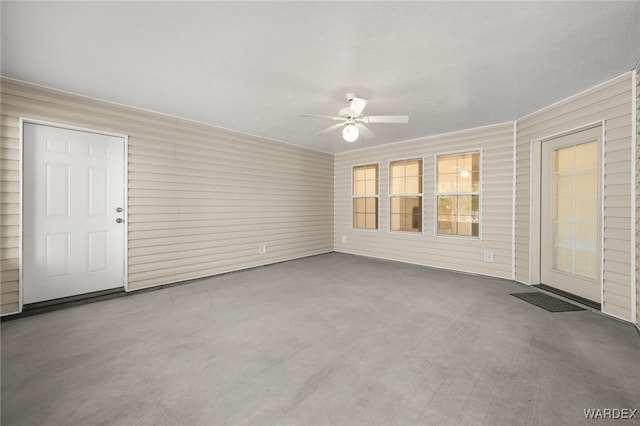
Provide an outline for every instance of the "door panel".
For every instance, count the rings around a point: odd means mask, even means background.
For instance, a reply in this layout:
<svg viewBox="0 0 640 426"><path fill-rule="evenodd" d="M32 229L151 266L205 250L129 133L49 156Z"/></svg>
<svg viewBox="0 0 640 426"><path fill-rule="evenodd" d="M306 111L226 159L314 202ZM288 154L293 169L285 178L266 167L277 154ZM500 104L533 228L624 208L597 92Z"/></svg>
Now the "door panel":
<svg viewBox="0 0 640 426"><path fill-rule="evenodd" d="M541 278L543 283L559 289L599 303L601 299L600 267L601 251L601 201L600 165L601 128L598 127L543 142L542 148L541 217Z"/></svg>
<svg viewBox="0 0 640 426"><path fill-rule="evenodd" d="M60 234L49 234L45 235L44 248L45 252L44 261L45 279L68 278L70 271L70 233L62 233Z"/></svg>
<svg viewBox="0 0 640 426"><path fill-rule="evenodd" d="M23 279L24 303L31 303L124 286L124 224L115 222L117 218L124 218L124 212L116 212L117 207L124 208L124 138L27 123L24 125L23 220Z"/></svg>

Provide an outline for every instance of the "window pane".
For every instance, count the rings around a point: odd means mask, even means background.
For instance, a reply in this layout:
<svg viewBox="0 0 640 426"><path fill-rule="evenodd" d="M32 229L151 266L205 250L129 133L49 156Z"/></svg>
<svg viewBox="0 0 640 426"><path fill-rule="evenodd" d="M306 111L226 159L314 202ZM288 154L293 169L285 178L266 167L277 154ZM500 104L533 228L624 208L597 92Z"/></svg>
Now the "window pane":
<svg viewBox="0 0 640 426"><path fill-rule="evenodd" d="M411 231L413 230L412 225L412 216L409 214L402 214L401 217L401 231Z"/></svg>
<svg viewBox="0 0 640 426"><path fill-rule="evenodd" d="M479 195L452 195L450 196L437 196L438 228L438 233L443 234L479 237Z"/></svg>
<svg viewBox="0 0 640 426"><path fill-rule="evenodd" d="M457 181L458 183L457 188L457 192L473 192L473 187L472 183L473 178L472 173L467 169L463 169L457 176Z"/></svg>
<svg viewBox="0 0 640 426"><path fill-rule="evenodd" d="M438 174L448 174L453 173L453 174L457 173L457 162L455 156L438 156L438 162L437 166L438 170Z"/></svg>
<svg viewBox="0 0 640 426"><path fill-rule="evenodd" d="M575 267L575 274L583 276L589 278L593 278L597 276L597 272L596 267L597 263L597 259L596 250L588 251L576 250L574 255L575 257L574 263Z"/></svg>
<svg viewBox="0 0 640 426"><path fill-rule="evenodd" d="M456 200L455 196L438 196L438 201L437 205L438 215L443 215L447 216L449 215L453 215L455 211L455 200Z"/></svg>
<svg viewBox="0 0 640 426"><path fill-rule="evenodd" d="M574 244L574 224L571 222L557 222L553 225L555 226L554 239L554 245L563 247L572 248Z"/></svg>
<svg viewBox="0 0 640 426"><path fill-rule="evenodd" d="M366 203L366 212L369 213L374 213L376 212L377 198L369 197L371 198L368 198L364 199Z"/></svg>
<svg viewBox="0 0 640 426"><path fill-rule="evenodd" d="M598 205L596 197L583 197L575 199L576 222L591 222L596 223L598 216L598 211L597 207Z"/></svg>
<svg viewBox="0 0 640 426"><path fill-rule="evenodd" d="M574 198L562 197L564 198L556 198L555 203L556 210L555 211L554 220L567 221L573 221L575 217L574 208Z"/></svg>
<svg viewBox="0 0 640 426"><path fill-rule="evenodd" d="M437 233L449 235L479 236L479 218L480 194L469 194L467 195L437 195L436 199L437 219ZM475 193L480 192L480 152L474 152L437 156L437 179L436 186L438 193L454 193L458 192Z"/></svg>
<svg viewBox="0 0 640 426"><path fill-rule="evenodd" d="M391 194L401 194L405 193L405 179L406 178L403 177L399 178L393 178L392 181L391 190Z"/></svg>
<svg viewBox="0 0 640 426"><path fill-rule="evenodd" d="M553 250L553 267L554 269L570 273L573 273L573 253L571 249L556 246Z"/></svg>
<svg viewBox="0 0 640 426"><path fill-rule="evenodd" d="M438 185L438 192L456 192L456 183L457 185L456 179L457 173L446 173L439 176Z"/></svg>
<svg viewBox="0 0 640 426"><path fill-rule="evenodd" d="M390 163L390 194L407 194L422 193L422 159L416 159L414 160L402 160Z"/></svg>
<svg viewBox="0 0 640 426"><path fill-rule="evenodd" d="M597 196L598 189L597 182L597 175L595 171L592 173L586 173L576 174L575 179L575 196ZM564 193L560 193L560 187L558 190L558 195L574 195L573 191L568 194Z"/></svg>
<svg viewBox="0 0 640 426"><path fill-rule="evenodd" d="M572 196L574 193L574 179L573 175L560 175L556 174L554 177L554 184L556 188L556 195L562 197Z"/></svg>
<svg viewBox="0 0 640 426"><path fill-rule="evenodd" d="M378 195L378 164L353 167L353 183L352 194L354 197L352 206L353 216L353 227L358 228L377 229L378 207L378 201L377 197L362 197L366 195Z"/></svg>
<svg viewBox="0 0 640 426"><path fill-rule="evenodd" d="M360 197L353 199L353 227L356 228L377 229L378 215L378 198L374 197Z"/></svg>
<svg viewBox="0 0 640 426"><path fill-rule="evenodd" d="M575 157L574 153L576 147L572 146L567 148L559 149L554 151L554 163L555 173L559 170L575 170Z"/></svg>
<svg viewBox="0 0 640 426"><path fill-rule="evenodd" d="M459 215L472 216L473 214L472 196L468 195L458 196L457 203L457 214Z"/></svg>
<svg viewBox="0 0 640 426"><path fill-rule="evenodd" d="M480 172L478 171L474 171L476 172L472 172L472 180L473 178L472 185L472 191L474 192L478 192L480 189Z"/></svg>
<svg viewBox="0 0 640 426"><path fill-rule="evenodd" d="M374 180L369 180L365 181L365 195L376 195L377 193L376 185L376 181Z"/></svg>
<svg viewBox="0 0 640 426"><path fill-rule="evenodd" d="M422 197L392 197L390 205L390 222L391 230L395 231L418 232L422 232Z"/></svg>
<svg viewBox="0 0 640 426"><path fill-rule="evenodd" d="M422 171L423 163L421 159L412 159L410 160L401 160L390 163L390 179L389 184L390 194L395 196L390 197L390 231L422 232L422 196L404 197L398 195L404 194L422 194Z"/></svg>
<svg viewBox="0 0 640 426"><path fill-rule="evenodd" d="M374 212L373 214L367 213L366 216L366 228L369 229L377 229L377 216Z"/></svg>
<svg viewBox="0 0 640 426"><path fill-rule="evenodd" d="M390 171L391 169L390 177L393 178L404 177L405 175L405 166L404 162L392 162L390 165Z"/></svg>
<svg viewBox="0 0 640 426"><path fill-rule="evenodd" d="M473 171L473 158L475 154L471 153L466 153L468 154L461 154L455 155L455 157L457 161L458 171L462 171L465 170L469 172Z"/></svg>
<svg viewBox="0 0 640 426"><path fill-rule="evenodd" d="M422 191L422 176L417 176L413 177L407 177L406 188L406 193L411 194L421 193Z"/></svg>
<svg viewBox="0 0 640 426"><path fill-rule="evenodd" d="M373 166L368 166L366 167L365 176L367 180L373 180L377 179L377 165L371 165Z"/></svg>
<svg viewBox="0 0 640 426"><path fill-rule="evenodd" d="M576 162L575 166L576 170L592 169L597 170L597 162L598 158L597 153L597 142L592 142L590 143L581 144L575 146L575 150Z"/></svg>
<svg viewBox="0 0 640 426"><path fill-rule="evenodd" d="M417 232L421 232L422 230L422 219L421 212L416 213L418 214L413 214L412 219L412 230L413 230Z"/></svg>
<svg viewBox="0 0 640 426"><path fill-rule="evenodd" d="M438 220L438 234L454 234L453 225L453 218L454 217L451 216L447 217L439 217Z"/></svg>
<svg viewBox="0 0 640 426"><path fill-rule="evenodd" d="M465 217L460 217L459 215L457 223L457 235L466 236L472 236L473 234L473 230L472 226L473 224L467 220L465 220Z"/></svg>
<svg viewBox="0 0 640 426"><path fill-rule="evenodd" d="M475 192L479 191L480 183L480 166L479 161L480 155L478 151L474 153L455 154L440 156L437 159L437 184L438 192Z"/></svg>
<svg viewBox="0 0 640 426"><path fill-rule="evenodd" d="M378 165L369 165L367 166L358 166L353 168L353 182L352 195L378 195Z"/></svg>
<svg viewBox="0 0 640 426"><path fill-rule="evenodd" d="M407 197L405 198L406 202L406 213L417 214L421 213L421 197Z"/></svg>
<svg viewBox="0 0 640 426"><path fill-rule="evenodd" d="M406 162L405 174L408 178L409 177L421 176L421 160L411 160Z"/></svg>
<svg viewBox="0 0 640 426"><path fill-rule="evenodd" d="M400 211L400 207L402 199L401 197L392 197L390 201L390 210L393 215L393 213L397 213Z"/></svg>
<svg viewBox="0 0 640 426"><path fill-rule="evenodd" d="M391 214L390 219L390 229L394 231L398 231L401 229L400 226L400 219L401 215L399 214Z"/></svg>
<svg viewBox="0 0 640 426"><path fill-rule="evenodd" d="M597 223L587 223L583 224L575 224L575 246L577 249L591 251L595 252L597 248Z"/></svg>

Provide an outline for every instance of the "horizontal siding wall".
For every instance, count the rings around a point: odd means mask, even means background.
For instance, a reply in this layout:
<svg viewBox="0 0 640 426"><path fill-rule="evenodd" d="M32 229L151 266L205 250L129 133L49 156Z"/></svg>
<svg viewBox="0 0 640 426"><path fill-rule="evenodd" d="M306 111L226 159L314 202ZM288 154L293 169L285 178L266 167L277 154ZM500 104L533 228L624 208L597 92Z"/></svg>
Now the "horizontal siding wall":
<svg viewBox="0 0 640 426"><path fill-rule="evenodd" d="M2 104L0 130L0 276L0 314L14 312L18 309L19 291L19 275L18 271L19 257L19 225L20 197L19 144L18 119L4 114L4 106Z"/></svg>
<svg viewBox="0 0 640 426"><path fill-rule="evenodd" d="M540 255L530 252L529 228L532 208L539 208L530 204L531 166L531 141L539 139L599 121L605 120L604 151L604 245L603 251L604 269L603 278L604 286L603 311L631 321L631 285L632 263L636 260L631 258L631 149L631 125L632 121L631 72L517 121L517 137L516 160L517 168L516 185L516 280L526 283L531 283L529 266L531 257Z"/></svg>
<svg viewBox="0 0 640 426"><path fill-rule="evenodd" d="M336 187L335 191L336 251L395 260L436 267L506 278L512 278L512 211L513 123L507 123L494 126L349 152L336 154ZM476 150L482 148L482 232L482 240L467 239L435 236L435 154L463 150ZM388 191L389 185L388 162L399 159L414 158L424 156L424 166L423 235L388 233ZM351 171L354 164L380 163L380 184L379 231L353 230L351 226ZM484 250L494 251L494 263L484 262ZM344 235L348 243L341 242Z"/></svg>
<svg viewBox="0 0 640 426"><path fill-rule="evenodd" d="M19 152L19 118L23 117L85 128L129 135L128 158L128 277L130 290L191 279L326 252L333 251L333 155L224 130L198 123L94 100L2 78L2 285L2 308L4 313L16 311L18 298ZM267 244L267 254L259 255L258 244Z"/></svg>

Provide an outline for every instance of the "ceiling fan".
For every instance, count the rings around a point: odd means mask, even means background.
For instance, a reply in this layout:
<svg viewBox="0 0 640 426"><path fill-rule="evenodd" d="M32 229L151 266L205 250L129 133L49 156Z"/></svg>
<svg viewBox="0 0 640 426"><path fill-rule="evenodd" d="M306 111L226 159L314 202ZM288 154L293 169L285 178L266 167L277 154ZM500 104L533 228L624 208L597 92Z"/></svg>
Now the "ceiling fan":
<svg viewBox="0 0 640 426"><path fill-rule="evenodd" d="M349 106L339 110L338 116L334 116L310 114L298 114L299 116L324 118L340 122L317 133L315 136L323 135L337 129L342 128L342 133L343 139L347 142L355 142L361 134L364 139L369 139L375 136L364 124L379 123L390 123L399 124L408 123L409 119L408 115L372 116L363 116L362 113L368 101L358 97L353 93L347 93L346 98L349 102Z"/></svg>

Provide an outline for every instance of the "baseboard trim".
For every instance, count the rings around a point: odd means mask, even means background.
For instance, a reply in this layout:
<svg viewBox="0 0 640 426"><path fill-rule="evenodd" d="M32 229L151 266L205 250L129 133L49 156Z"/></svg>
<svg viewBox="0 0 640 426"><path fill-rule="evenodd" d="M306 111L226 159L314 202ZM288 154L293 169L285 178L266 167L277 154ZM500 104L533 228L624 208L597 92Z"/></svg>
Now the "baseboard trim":
<svg viewBox="0 0 640 426"><path fill-rule="evenodd" d="M2 322L23 318L78 306L116 298L126 296L124 287L116 288L78 295L39 302L24 305L22 312L10 315L2 318Z"/></svg>
<svg viewBox="0 0 640 426"><path fill-rule="evenodd" d="M277 264L289 262L302 259L334 253L334 251L329 251L274 262L226 272L170 283L141 288L127 291L122 287L79 295L29 304L24 305L22 312L11 314L7 314L1 318L1 322L5 322L36 315L107 300L138 295L171 287L184 285L203 280L255 269L266 267Z"/></svg>

